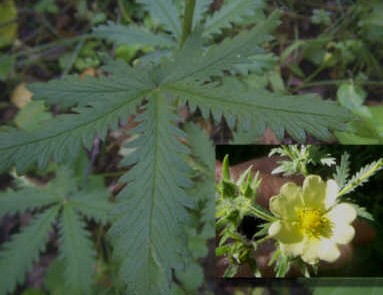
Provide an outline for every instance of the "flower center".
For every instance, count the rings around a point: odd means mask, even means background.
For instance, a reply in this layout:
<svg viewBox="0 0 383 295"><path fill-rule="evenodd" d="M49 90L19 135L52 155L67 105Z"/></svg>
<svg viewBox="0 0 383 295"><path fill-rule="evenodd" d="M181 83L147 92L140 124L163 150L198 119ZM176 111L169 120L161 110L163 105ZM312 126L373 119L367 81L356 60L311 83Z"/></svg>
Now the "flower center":
<svg viewBox="0 0 383 295"><path fill-rule="evenodd" d="M332 233L332 229L333 225L331 221L327 217L323 216L322 210L318 209L305 208L298 211L298 221L303 232L310 237L318 238L322 236L325 237L330 237Z"/></svg>

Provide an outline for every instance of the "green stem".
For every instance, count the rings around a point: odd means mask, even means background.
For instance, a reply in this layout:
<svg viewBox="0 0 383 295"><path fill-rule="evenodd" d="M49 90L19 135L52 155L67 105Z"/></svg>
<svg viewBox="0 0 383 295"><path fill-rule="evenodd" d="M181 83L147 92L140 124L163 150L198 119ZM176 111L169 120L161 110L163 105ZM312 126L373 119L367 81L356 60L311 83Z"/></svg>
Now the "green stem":
<svg viewBox="0 0 383 295"><path fill-rule="evenodd" d="M312 80L320 73L325 69L327 68L327 64L325 63L324 63L321 65L305 79L303 83L306 84Z"/></svg>
<svg viewBox="0 0 383 295"><path fill-rule="evenodd" d="M104 233L103 228L100 224L97 230L96 247L97 255L102 259L102 241L103 235Z"/></svg>
<svg viewBox="0 0 383 295"><path fill-rule="evenodd" d="M180 43L181 47L182 47L189 36L192 30L193 21L193 17L194 13L195 5L196 0L186 0L184 14L184 18L182 30L181 42Z"/></svg>
<svg viewBox="0 0 383 295"><path fill-rule="evenodd" d="M272 238L270 236L266 236L264 237L263 238L256 241L257 244L259 245L264 242Z"/></svg>
<svg viewBox="0 0 383 295"><path fill-rule="evenodd" d="M69 73L77 59L79 55L84 44L85 44L86 38L84 38L80 40L75 49L71 55L70 59L62 74L62 78L63 77L69 74Z"/></svg>
<svg viewBox="0 0 383 295"><path fill-rule="evenodd" d="M131 21L131 19L124 3L122 0L118 0L117 2L121 12L121 14L125 22L130 23Z"/></svg>
<svg viewBox="0 0 383 295"><path fill-rule="evenodd" d="M300 172L304 177L307 177L309 174L307 168L304 161L303 164L301 161L300 169L301 167Z"/></svg>
<svg viewBox="0 0 383 295"><path fill-rule="evenodd" d="M19 52L13 53L6 53L8 59L10 55L15 58L16 58L29 55L38 53L41 51L46 50L52 48L56 46L66 46L76 42L85 38L90 38L92 34L84 34L82 35L81 35L69 38L63 39L49 43L41 45L38 45L32 48L29 48Z"/></svg>
<svg viewBox="0 0 383 295"><path fill-rule="evenodd" d="M273 222L278 220L277 218L269 214L258 209L257 208L250 205L250 206L247 207L251 210L250 214L251 213L257 217L258 217L266 221Z"/></svg>

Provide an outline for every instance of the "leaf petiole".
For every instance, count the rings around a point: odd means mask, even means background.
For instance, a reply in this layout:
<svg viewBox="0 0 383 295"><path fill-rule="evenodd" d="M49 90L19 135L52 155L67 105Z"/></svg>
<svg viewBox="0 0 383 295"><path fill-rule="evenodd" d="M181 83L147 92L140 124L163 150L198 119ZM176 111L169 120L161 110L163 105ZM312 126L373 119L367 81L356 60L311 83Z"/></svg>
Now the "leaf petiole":
<svg viewBox="0 0 383 295"><path fill-rule="evenodd" d="M184 14L184 18L182 30L181 43L180 41L181 48L189 36L192 30L193 18L194 13L195 5L196 0L186 0Z"/></svg>

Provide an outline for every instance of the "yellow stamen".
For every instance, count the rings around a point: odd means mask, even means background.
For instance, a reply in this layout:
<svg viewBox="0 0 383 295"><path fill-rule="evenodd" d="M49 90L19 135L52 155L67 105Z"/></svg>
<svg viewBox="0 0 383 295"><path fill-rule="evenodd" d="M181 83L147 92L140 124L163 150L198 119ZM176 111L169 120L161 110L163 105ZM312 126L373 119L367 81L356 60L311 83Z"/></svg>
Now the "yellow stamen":
<svg viewBox="0 0 383 295"><path fill-rule="evenodd" d="M333 226L331 221L327 217L323 216L322 210L318 209L305 208L298 211L298 222L301 228L304 233L311 237L318 238L322 236L325 237L330 237L332 233L332 228Z"/></svg>

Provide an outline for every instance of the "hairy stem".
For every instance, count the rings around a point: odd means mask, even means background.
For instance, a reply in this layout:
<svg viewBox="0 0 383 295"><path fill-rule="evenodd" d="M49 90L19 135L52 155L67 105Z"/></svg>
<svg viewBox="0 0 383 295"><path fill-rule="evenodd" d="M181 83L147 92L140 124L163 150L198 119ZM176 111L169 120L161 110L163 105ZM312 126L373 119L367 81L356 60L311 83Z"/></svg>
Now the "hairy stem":
<svg viewBox="0 0 383 295"><path fill-rule="evenodd" d="M84 45L86 41L86 38L84 38L80 40L70 57L69 61L63 72L61 76L63 77L69 74L69 73L76 61L76 60L80 54L81 50Z"/></svg>
<svg viewBox="0 0 383 295"><path fill-rule="evenodd" d="M381 159L379 159L370 169L366 171L358 178L350 182L338 193L338 197L342 196L353 190L358 186L364 182L370 177L383 167L383 158Z"/></svg>
<svg viewBox="0 0 383 295"><path fill-rule="evenodd" d="M121 15L124 20L125 21L129 23L131 22L131 19L124 3L124 1L120 0L118 0L118 5L120 9Z"/></svg>
<svg viewBox="0 0 383 295"><path fill-rule="evenodd" d="M260 218L266 221L273 222L278 220L277 218L267 213L262 211L257 208L252 206L248 206L248 207L250 211L249 213L256 217Z"/></svg>
<svg viewBox="0 0 383 295"><path fill-rule="evenodd" d="M194 13L195 5L196 0L186 0L184 14L184 18L182 31L181 42L181 48L185 42L190 34L192 30L193 18Z"/></svg>

